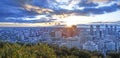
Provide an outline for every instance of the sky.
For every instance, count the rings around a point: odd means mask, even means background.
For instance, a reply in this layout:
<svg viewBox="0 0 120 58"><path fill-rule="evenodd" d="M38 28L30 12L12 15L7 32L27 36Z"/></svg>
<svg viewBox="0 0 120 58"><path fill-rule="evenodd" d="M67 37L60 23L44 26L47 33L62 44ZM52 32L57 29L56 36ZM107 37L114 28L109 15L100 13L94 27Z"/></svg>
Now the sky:
<svg viewBox="0 0 120 58"><path fill-rule="evenodd" d="M55 22L63 22L67 24L85 24L95 22L115 22L120 21L120 0L0 0L1 1L0 4L1 5L0 10L0 14L1 20L0 18L0 23L38 23Z"/></svg>

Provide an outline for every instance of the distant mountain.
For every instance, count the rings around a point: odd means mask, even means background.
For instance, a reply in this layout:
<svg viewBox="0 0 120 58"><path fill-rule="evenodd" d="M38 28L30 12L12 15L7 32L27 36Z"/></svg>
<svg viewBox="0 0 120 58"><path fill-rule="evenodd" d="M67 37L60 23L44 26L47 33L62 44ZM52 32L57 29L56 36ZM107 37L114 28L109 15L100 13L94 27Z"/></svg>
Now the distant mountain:
<svg viewBox="0 0 120 58"><path fill-rule="evenodd" d="M116 21L114 22L93 22L90 24L105 24L116 25L120 25L120 21Z"/></svg>

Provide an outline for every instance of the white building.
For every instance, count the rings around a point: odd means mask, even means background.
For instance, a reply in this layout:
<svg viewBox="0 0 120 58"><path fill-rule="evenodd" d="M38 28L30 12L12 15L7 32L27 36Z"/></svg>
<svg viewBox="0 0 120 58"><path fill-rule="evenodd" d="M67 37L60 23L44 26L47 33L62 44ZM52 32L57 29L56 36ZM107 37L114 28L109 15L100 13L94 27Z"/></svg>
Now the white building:
<svg viewBox="0 0 120 58"><path fill-rule="evenodd" d="M55 37L57 38L61 38L62 36L62 32L60 31L55 31Z"/></svg>
<svg viewBox="0 0 120 58"><path fill-rule="evenodd" d="M98 44L97 46L94 42L90 41L88 41L84 44L83 45L83 49L93 51L98 50Z"/></svg>

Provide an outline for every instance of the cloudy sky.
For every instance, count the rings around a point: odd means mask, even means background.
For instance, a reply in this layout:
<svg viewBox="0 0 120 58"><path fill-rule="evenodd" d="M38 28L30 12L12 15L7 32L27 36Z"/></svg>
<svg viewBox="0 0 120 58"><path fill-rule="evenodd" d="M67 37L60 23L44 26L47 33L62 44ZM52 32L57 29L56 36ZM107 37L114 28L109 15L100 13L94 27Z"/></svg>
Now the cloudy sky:
<svg viewBox="0 0 120 58"><path fill-rule="evenodd" d="M42 23L47 22L64 22L74 24L88 23L95 22L111 22L120 21L120 0L0 0L1 1L0 3L1 7L0 8L0 14L1 20L0 18L0 23L5 22L9 22L16 23L20 22L25 23L39 23L44 22Z"/></svg>

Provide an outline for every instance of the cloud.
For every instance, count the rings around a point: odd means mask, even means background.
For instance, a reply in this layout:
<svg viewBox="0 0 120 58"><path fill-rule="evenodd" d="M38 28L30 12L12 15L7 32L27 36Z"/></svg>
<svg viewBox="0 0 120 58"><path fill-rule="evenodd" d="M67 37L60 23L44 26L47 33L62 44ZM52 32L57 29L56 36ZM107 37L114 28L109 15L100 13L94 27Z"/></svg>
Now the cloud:
<svg viewBox="0 0 120 58"><path fill-rule="evenodd" d="M120 8L120 4L118 2L109 0L11 0L13 1L6 0L2 0L2 2L0 2L1 7L0 8L1 9L0 14L1 12L0 16L4 18L1 20L0 21L8 21L12 22L11 21L17 22L21 21L20 22L26 21L31 22L31 21L35 22L39 21L38 22L42 21L41 22L45 21L43 22L49 21L53 21L53 18L56 22L56 20L61 19L67 18L73 16L77 16L79 19L80 15L81 17L83 16L87 17L85 19L89 18L92 15L96 16L103 15L108 13L109 14L115 12L117 12ZM118 20L118 16L115 20ZM70 19L71 21L73 20L71 19ZM82 19L83 19L85 18L81 18Z"/></svg>
<svg viewBox="0 0 120 58"><path fill-rule="evenodd" d="M31 4L26 4L23 6L26 10L30 11L35 12L39 14L45 13L49 13L54 12L53 10L44 8L39 8L41 7L30 5Z"/></svg>
<svg viewBox="0 0 120 58"><path fill-rule="evenodd" d="M38 16L34 16L30 17L32 16L19 17L8 17L4 19L6 20L20 20L24 22L28 21L29 22L50 22L50 17L48 17L45 15L36 15Z"/></svg>
<svg viewBox="0 0 120 58"><path fill-rule="evenodd" d="M101 14L102 15L97 15L83 16L78 16L80 15L76 16L71 16L64 18L60 20L57 21L62 21L68 23L69 23L73 24L71 23L76 24L86 24L94 22L111 22L120 21L120 10L117 11L109 13Z"/></svg>
<svg viewBox="0 0 120 58"><path fill-rule="evenodd" d="M63 9L72 10L77 9L75 8L79 6L78 5L80 2L80 0L47 0L48 4L50 8L58 10L59 9Z"/></svg>
<svg viewBox="0 0 120 58"><path fill-rule="evenodd" d="M88 0L89 2L100 3L107 3L111 1L109 0Z"/></svg>

